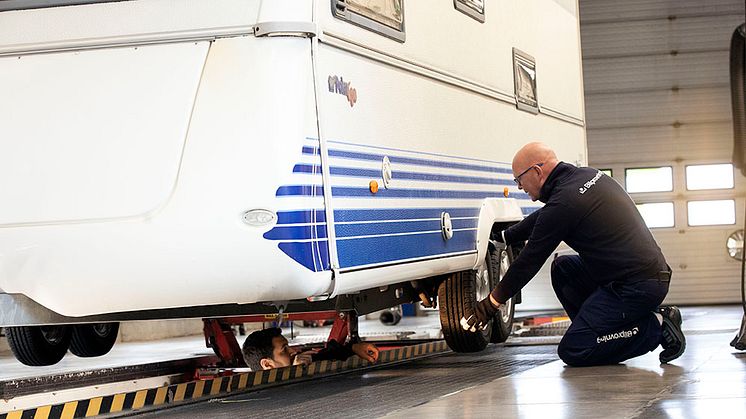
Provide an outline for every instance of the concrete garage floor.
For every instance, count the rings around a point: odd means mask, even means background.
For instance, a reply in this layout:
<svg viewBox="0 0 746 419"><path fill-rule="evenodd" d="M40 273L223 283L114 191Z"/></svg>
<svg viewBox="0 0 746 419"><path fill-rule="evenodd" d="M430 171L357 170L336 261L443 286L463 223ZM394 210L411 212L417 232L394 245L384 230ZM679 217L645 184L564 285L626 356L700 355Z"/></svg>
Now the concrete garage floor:
<svg viewBox="0 0 746 419"><path fill-rule="evenodd" d="M746 418L746 352L738 351L728 345L740 324L742 312L740 306L722 307L683 308L684 330L687 337L687 349L683 356L668 365L659 365L657 351L619 365L602 367L568 368L560 360L438 398L418 406L393 412L392 417L467 417L610 418Z"/></svg>

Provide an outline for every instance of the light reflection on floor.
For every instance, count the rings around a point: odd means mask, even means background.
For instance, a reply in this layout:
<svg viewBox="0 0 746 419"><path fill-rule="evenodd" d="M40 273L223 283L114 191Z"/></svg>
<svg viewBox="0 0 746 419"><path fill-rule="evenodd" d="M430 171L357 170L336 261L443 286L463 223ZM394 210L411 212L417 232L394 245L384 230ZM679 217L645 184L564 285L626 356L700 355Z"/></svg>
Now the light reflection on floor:
<svg viewBox="0 0 746 419"><path fill-rule="evenodd" d="M392 417L464 417L576 418L746 418L746 353L735 350L728 345L739 325L742 314L740 306L683 308L685 333L689 331L687 350L683 356L669 365L659 365L658 350L620 365L584 368L570 368L557 361L511 376L505 377L446 396L438 398L414 408L396 411Z"/></svg>

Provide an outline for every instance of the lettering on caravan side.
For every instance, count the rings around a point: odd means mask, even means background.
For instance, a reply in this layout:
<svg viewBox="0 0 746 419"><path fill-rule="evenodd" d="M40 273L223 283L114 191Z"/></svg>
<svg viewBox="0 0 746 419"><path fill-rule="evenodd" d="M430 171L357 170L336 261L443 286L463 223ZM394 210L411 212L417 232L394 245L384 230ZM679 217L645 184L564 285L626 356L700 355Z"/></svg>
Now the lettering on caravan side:
<svg viewBox="0 0 746 419"><path fill-rule="evenodd" d="M357 100L357 92L355 88L351 87L350 82L345 82L342 77L334 76L329 75L328 80L328 84L329 92L334 93L340 94L346 97L351 107L353 107Z"/></svg>

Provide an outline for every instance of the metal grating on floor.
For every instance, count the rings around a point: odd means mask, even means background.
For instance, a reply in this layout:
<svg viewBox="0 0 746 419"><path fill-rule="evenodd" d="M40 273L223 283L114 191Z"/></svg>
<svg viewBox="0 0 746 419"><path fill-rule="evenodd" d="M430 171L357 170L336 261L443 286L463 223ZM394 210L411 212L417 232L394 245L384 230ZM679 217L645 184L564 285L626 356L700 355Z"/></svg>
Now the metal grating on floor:
<svg viewBox="0 0 746 419"><path fill-rule="evenodd" d="M492 381L497 378L511 375L558 359L555 346L531 347L516 347L492 346L480 354L461 354L451 353L396 365L320 379L246 394L139 415L144 418L155 417L177 418L186 417L234 418L302 418L309 417L370 418L379 417L401 409L414 407L434 399L468 387Z"/></svg>

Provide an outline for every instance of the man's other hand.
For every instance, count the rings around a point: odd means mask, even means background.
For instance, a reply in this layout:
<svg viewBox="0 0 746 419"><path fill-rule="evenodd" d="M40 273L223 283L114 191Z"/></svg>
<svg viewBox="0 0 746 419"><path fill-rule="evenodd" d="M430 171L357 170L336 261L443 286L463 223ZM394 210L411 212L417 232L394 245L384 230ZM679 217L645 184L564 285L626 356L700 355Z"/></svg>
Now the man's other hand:
<svg viewBox="0 0 746 419"><path fill-rule="evenodd" d="M308 365L312 363L312 353L308 352L304 352L296 355L293 361L293 365Z"/></svg>
<svg viewBox="0 0 746 419"><path fill-rule="evenodd" d="M486 329L490 322L495 316L501 304L494 300L491 295L477 303L474 315L469 316L469 318L464 317L459 321L463 329L471 332L475 332L478 330L482 330Z"/></svg>
<svg viewBox="0 0 746 419"><path fill-rule="evenodd" d="M379 349L374 345L370 343L361 342L353 344L351 348L354 353L361 358L370 362L374 364L377 360L379 355Z"/></svg>

